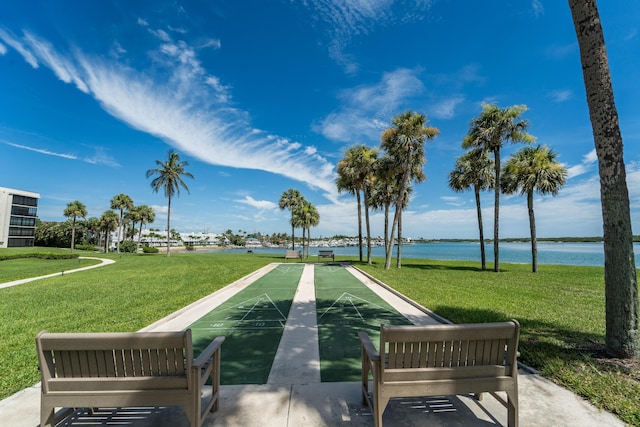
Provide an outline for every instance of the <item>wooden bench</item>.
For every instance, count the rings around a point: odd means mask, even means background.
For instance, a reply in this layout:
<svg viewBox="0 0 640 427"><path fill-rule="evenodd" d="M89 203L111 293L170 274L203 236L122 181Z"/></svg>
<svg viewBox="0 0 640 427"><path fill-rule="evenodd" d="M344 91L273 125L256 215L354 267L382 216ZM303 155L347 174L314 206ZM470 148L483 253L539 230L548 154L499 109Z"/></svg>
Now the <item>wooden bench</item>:
<svg viewBox="0 0 640 427"><path fill-rule="evenodd" d="M508 408L508 427L516 427L518 423L517 349L519 336L519 323L513 320L509 322L472 324L420 326L380 326L380 351L376 350L367 334L363 332L358 332L362 350L362 386L363 404L368 404L374 417L376 427L382 427L382 415L391 397L410 397L474 393L478 398L481 392L489 392ZM373 376L373 394L369 394L369 371ZM506 391L507 399L497 395L496 391Z"/></svg>
<svg viewBox="0 0 640 427"><path fill-rule="evenodd" d="M331 258L333 262L334 261L335 261L334 253L333 250L319 250L318 256L318 260L320 260L322 258Z"/></svg>
<svg viewBox="0 0 640 427"><path fill-rule="evenodd" d="M285 261L286 263L288 259L299 259L301 262L302 260L302 256L300 251L298 250L287 250L286 254L285 255Z"/></svg>
<svg viewBox="0 0 640 427"><path fill-rule="evenodd" d="M151 406L182 406L192 427L200 427L207 413L218 410L220 383L220 347L225 337L216 337L198 357L194 360L191 330L172 332L100 333L56 333L40 332L35 339L42 379L41 406L41 426L55 426L57 422L55 408L83 408ZM204 388L208 392L201 401L201 394ZM211 386L204 387L208 379Z"/></svg>

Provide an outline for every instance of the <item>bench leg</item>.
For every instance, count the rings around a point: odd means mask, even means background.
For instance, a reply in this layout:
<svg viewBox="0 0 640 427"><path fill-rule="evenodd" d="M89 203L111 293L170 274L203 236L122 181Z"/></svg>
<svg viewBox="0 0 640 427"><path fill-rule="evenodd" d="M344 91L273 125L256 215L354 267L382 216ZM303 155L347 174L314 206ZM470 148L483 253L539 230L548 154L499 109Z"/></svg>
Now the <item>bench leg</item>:
<svg viewBox="0 0 640 427"><path fill-rule="evenodd" d="M518 411L518 397L517 392L507 392L507 399L508 421L508 427L518 427L518 420L519 416Z"/></svg>
<svg viewBox="0 0 640 427"><path fill-rule="evenodd" d="M48 405L41 401L41 420L40 427L55 427L56 423L55 414L55 407Z"/></svg>

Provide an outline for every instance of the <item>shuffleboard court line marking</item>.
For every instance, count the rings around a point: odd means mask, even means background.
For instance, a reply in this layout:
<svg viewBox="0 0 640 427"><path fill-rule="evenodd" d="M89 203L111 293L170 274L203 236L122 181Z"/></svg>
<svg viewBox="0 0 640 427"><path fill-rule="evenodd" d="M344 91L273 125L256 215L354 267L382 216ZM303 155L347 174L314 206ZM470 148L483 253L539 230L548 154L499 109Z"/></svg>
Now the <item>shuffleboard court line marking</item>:
<svg viewBox="0 0 640 427"><path fill-rule="evenodd" d="M385 312L393 314L395 318L396 317L404 319L404 316L394 310L391 310L387 308L374 303L365 299L349 293L344 291L331 305L317 318L320 320L333 309L335 309L335 306L344 300L348 301L356 312L362 321L366 321L354 303L354 300L358 300L371 307Z"/></svg>
<svg viewBox="0 0 640 427"><path fill-rule="evenodd" d="M232 310L244 309L245 313L243 317L239 320L236 320L236 322L245 320L248 315L257 310L255 307L265 299L271 304L272 308L276 310L279 314L279 319L266 319L269 320L278 321L282 322L283 320L286 321L286 318L282 312L272 300L266 292L261 295L245 300L234 305L220 310L220 313L228 312ZM251 305L250 309L245 309L244 305Z"/></svg>

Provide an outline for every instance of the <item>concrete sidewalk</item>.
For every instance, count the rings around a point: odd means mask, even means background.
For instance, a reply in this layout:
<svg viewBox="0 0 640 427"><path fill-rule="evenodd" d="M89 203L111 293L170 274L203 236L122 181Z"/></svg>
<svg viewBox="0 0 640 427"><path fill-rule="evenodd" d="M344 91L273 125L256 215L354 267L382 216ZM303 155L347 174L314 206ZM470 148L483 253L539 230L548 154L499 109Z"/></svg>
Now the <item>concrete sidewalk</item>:
<svg viewBox="0 0 640 427"><path fill-rule="evenodd" d="M321 383L318 350L313 265L307 265L302 275L267 385L233 385L221 387L220 409L207 417L203 425L207 427L232 426L296 427L301 426L373 426L373 420L366 405L362 406L359 382ZM611 414L600 411L572 393L531 372L521 370L519 377L519 396L520 426L624 426L622 422ZM507 409L488 394L481 402L469 396L454 396L392 400L385 411L384 422L386 426L506 426ZM59 425L72 427L85 426L188 427L188 422L180 408L127 408L115 410L102 409L90 416L81 411ZM154 331L183 329L277 266L272 264L151 325L143 330ZM0 426L23 427L39 426L39 412L40 388L37 384L0 402ZM444 319L373 280L354 268L347 267L354 275L415 324L439 323Z"/></svg>

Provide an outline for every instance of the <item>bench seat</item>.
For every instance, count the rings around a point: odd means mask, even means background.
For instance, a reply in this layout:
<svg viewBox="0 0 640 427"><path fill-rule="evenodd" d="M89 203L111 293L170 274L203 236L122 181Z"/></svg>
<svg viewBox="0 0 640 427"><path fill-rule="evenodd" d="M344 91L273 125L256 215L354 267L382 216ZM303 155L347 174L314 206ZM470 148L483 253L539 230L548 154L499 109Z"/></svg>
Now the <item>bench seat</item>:
<svg viewBox="0 0 640 427"><path fill-rule="evenodd" d="M216 337L198 357L194 359L191 330L184 331L170 332L102 333L51 333L43 331L37 335L36 344L42 379L41 396L41 426L54 427L60 420L56 418L55 408L87 408L153 406L182 406L192 427L200 427L206 415L218 409L220 382L220 348L225 337ZM201 399L201 395L208 381L210 391L208 399Z"/></svg>
<svg viewBox="0 0 640 427"><path fill-rule="evenodd" d="M375 347L366 332L358 332L362 350L362 392L363 404L367 404L371 409L376 427L382 427L382 415L390 399L394 397L414 397L448 395L489 392L508 408L508 427L518 427L518 416L517 351L519 335L519 323L513 320L509 322L451 325L407 326L389 326L381 325L379 351ZM506 400L494 392L506 391ZM370 373L372 377L373 393L369 392Z"/></svg>

